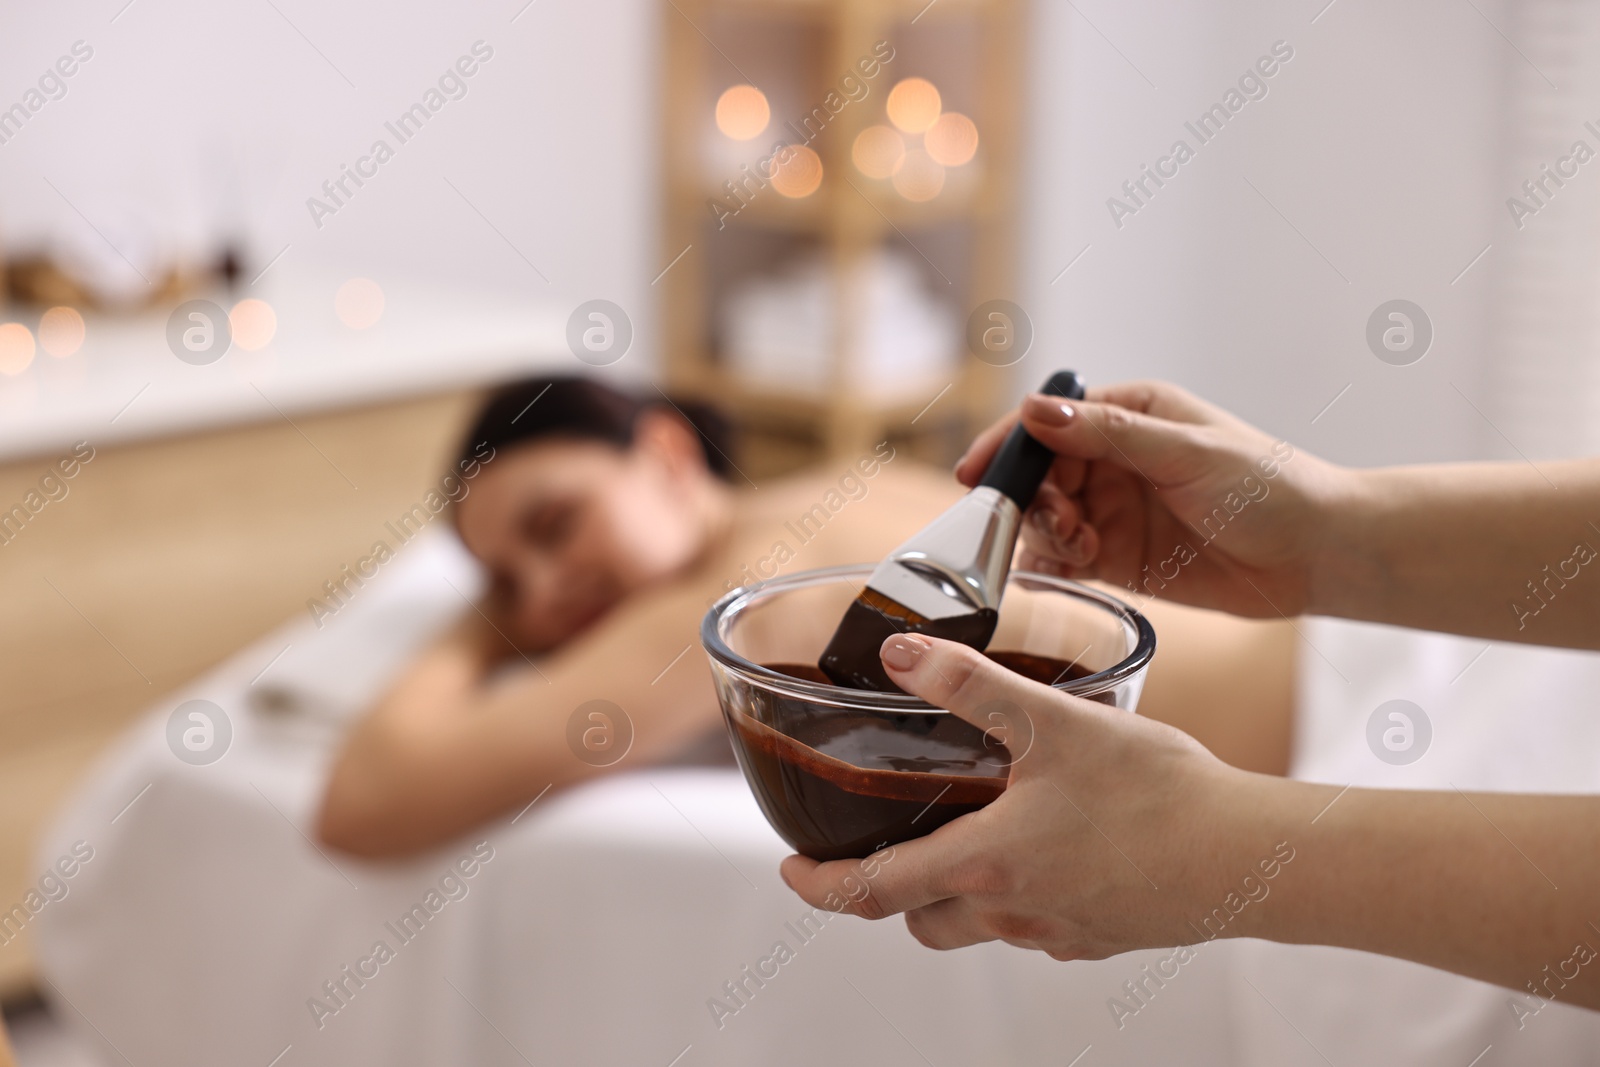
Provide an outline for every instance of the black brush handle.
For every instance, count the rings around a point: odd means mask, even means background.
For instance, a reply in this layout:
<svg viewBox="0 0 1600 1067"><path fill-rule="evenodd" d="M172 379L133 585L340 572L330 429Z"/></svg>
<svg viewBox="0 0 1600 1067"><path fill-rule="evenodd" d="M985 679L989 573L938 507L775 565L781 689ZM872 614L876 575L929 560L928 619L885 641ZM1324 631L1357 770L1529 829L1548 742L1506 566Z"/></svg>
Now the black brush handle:
<svg viewBox="0 0 1600 1067"><path fill-rule="evenodd" d="M1053 462L1055 455L1049 448L1027 433L1019 421L1007 435L981 479L978 486L993 487L1014 501L1022 511L1026 511ZM1084 400L1085 392L1083 380L1075 371L1061 370L1051 375L1038 392L1073 400Z"/></svg>

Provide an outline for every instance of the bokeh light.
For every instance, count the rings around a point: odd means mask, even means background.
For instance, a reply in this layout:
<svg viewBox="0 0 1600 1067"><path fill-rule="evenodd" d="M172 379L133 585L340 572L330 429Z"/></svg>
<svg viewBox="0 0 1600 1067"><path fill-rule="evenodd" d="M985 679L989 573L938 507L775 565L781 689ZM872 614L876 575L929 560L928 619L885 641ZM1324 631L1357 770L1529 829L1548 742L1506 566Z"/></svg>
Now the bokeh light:
<svg viewBox="0 0 1600 1067"><path fill-rule="evenodd" d="M803 145L790 146L788 160L781 164L774 163L776 171L771 180L774 189L784 196L797 199L811 195L820 185L823 173L822 161L816 152Z"/></svg>
<svg viewBox="0 0 1600 1067"><path fill-rule="evenodd" d="M719 130L732 139L742 141L753 139L765 130L770 119L770 109L766 96L752 85L742 84L730 87L722 93L717 102L715 111L716 123Z"/></svg>
<svg viewBox="0 0 1600 1067"><path fill-rule="evenodd" d="M21 323L9 322L0 325L0 373L9 376L20 375L32 362L35 351L35 343L31 331Z"/></svg>
<svg viewBox="0 0 1600 1067"><path fill-rule="evenodd" d="M252 298L236 303L229 313L229 323L234 344L246 351L256 351L266 347L275 335L277 323L275 312L265 301Z"/></svg>
<svg viewBox="0 0 1600 1067"><path fill-rule="evenodd" d="M86 336L86 327L83 317L75 308L63 306L49 308L42 316L39 327L39 344L50 355L57 358L66 358L76 353L81 348Z"/></svg>
<svg viewBox="0 0 1600 1067"><path fill-rule="evenodd" d="M921 203L932 200L943 190L946 169L921 148L913 148L907 152L904 162L892 179L895 190L908 201Z"/></svg>
<svg viewBox="0 0 1600 1067"><path fill-rule="evenodd" d="M880 179L891 177L902 165L906 152L905 144L901 135L892 128L884 125L874 125L862 130L853 144L852 159L857 169L866 177Z"/></svg>
<svg viewBox="0 0 1600 1067"><path fill-rule="evenodd" d="M379 321L385 308L384 294L378 284L370 279L358 277L346 281L337 291L335 298L335 310L340 321L349 328L360 330L370 328Z"/></svg>
<svg viewBox="0 0 1600 1067"><path fill-rule="evenodd" d="M927 131L924 138L924 146L929 155L937 162L946 167L960 166L970 161L976 153L979 139L976 126L968 117L957 112L945 112Z"/></svg>
<svg viewBox="0 0 1600 1067"><path fill-rule="evenodd" d="M898 82L889 93L886 104L887 115L896 127L908 134L920 134L932 127L940 115L942 104L939 91L931 82L919 77L909 77Z"/></svg>

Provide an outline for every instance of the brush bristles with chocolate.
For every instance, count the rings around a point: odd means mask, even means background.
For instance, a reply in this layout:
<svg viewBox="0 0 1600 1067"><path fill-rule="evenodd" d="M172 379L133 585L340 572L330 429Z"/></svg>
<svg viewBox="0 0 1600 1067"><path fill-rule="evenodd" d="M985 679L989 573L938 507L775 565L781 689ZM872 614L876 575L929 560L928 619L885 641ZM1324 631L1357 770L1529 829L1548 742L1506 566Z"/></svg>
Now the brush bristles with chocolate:
<svg viewBox="0 0 1600 1067"><path fill-rule="evenodd" d="M863 591L850 606L817 664L837 686L881 691L898 690L880 663L879 652L883 641L895 633L920 633L963 643L982 651L993 636L1022 516L1054 460L1052 452L1017 424L1005 439L977 487L878 564ZM1046 382L1040 391L1068 399L1083 399L1083 384L1075 372L1059 371Z"/></svg>

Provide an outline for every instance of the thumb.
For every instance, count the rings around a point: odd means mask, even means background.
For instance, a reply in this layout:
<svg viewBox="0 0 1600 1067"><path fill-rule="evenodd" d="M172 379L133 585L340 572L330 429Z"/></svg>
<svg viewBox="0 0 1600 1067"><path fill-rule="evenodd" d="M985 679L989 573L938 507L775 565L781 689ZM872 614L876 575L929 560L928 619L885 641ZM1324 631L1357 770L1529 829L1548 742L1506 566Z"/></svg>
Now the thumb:
<svg viewBox="0 0 1600 1067"><path fill-rule="evenodd" d="M1006 752L997 754L1008 766L1020 763L1033 746L1037 735L1070 726L1073 719L1084 714L1072 697L1009 670L967 645L920 634L895 634L886 639L880 649L880 656L890 678L906 692L945 709L985 732L985 745L1004 746Z"/></svg>
<svg viewBox="0 0 1600 1067"><path fill-rule="evenodd" d="M1208 426L1166 419L1109 403L1081 400L1065 400L1032 393L1022 404L1021 415L1026 431L1061 457L1102 461L1142 476L1160 489L1185 483L1203 475L1214 462L1214 446Z"/></svg>

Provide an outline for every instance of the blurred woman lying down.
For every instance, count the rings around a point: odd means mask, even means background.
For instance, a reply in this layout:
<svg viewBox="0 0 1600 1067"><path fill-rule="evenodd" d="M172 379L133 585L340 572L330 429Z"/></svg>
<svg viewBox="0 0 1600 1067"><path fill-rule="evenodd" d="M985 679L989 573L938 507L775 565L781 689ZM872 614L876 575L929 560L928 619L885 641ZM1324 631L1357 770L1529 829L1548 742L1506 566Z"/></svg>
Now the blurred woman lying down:
<svg viewBox="0 0 1600 1067"><path fill-rule="evenodd" d="M452 513L460 539L485 568L491 585L482 603L406 668L348 735L328 784L317 829L326 844L374 858L427 848L526 805L548 787L560 788L594 776L673 762L732 762L709 673L698 648L698 624L710 604L733 587L803 569L877 561L966 491L948 471L919 463L887 441L803 472L754 484L732 465L714 413L695 411L694 423L670 400L640 400L589 379L561 378L516 383L492 395L462 444L463 460L492 454ZM1251 622L1165 603L1143 604L1162 640L1139 710L1190 733L1221 758L1245 769L1281 774L1287 766L1293 682L1292 632L1286 624ZM584 761L568 743L568 720L578 706L598 699L623 708L634 730L627 756L607 768ZM838 619L786 619L786 625L818 628L820 647ZM1254 709L1247 722L1223 707Z"/></svg>

